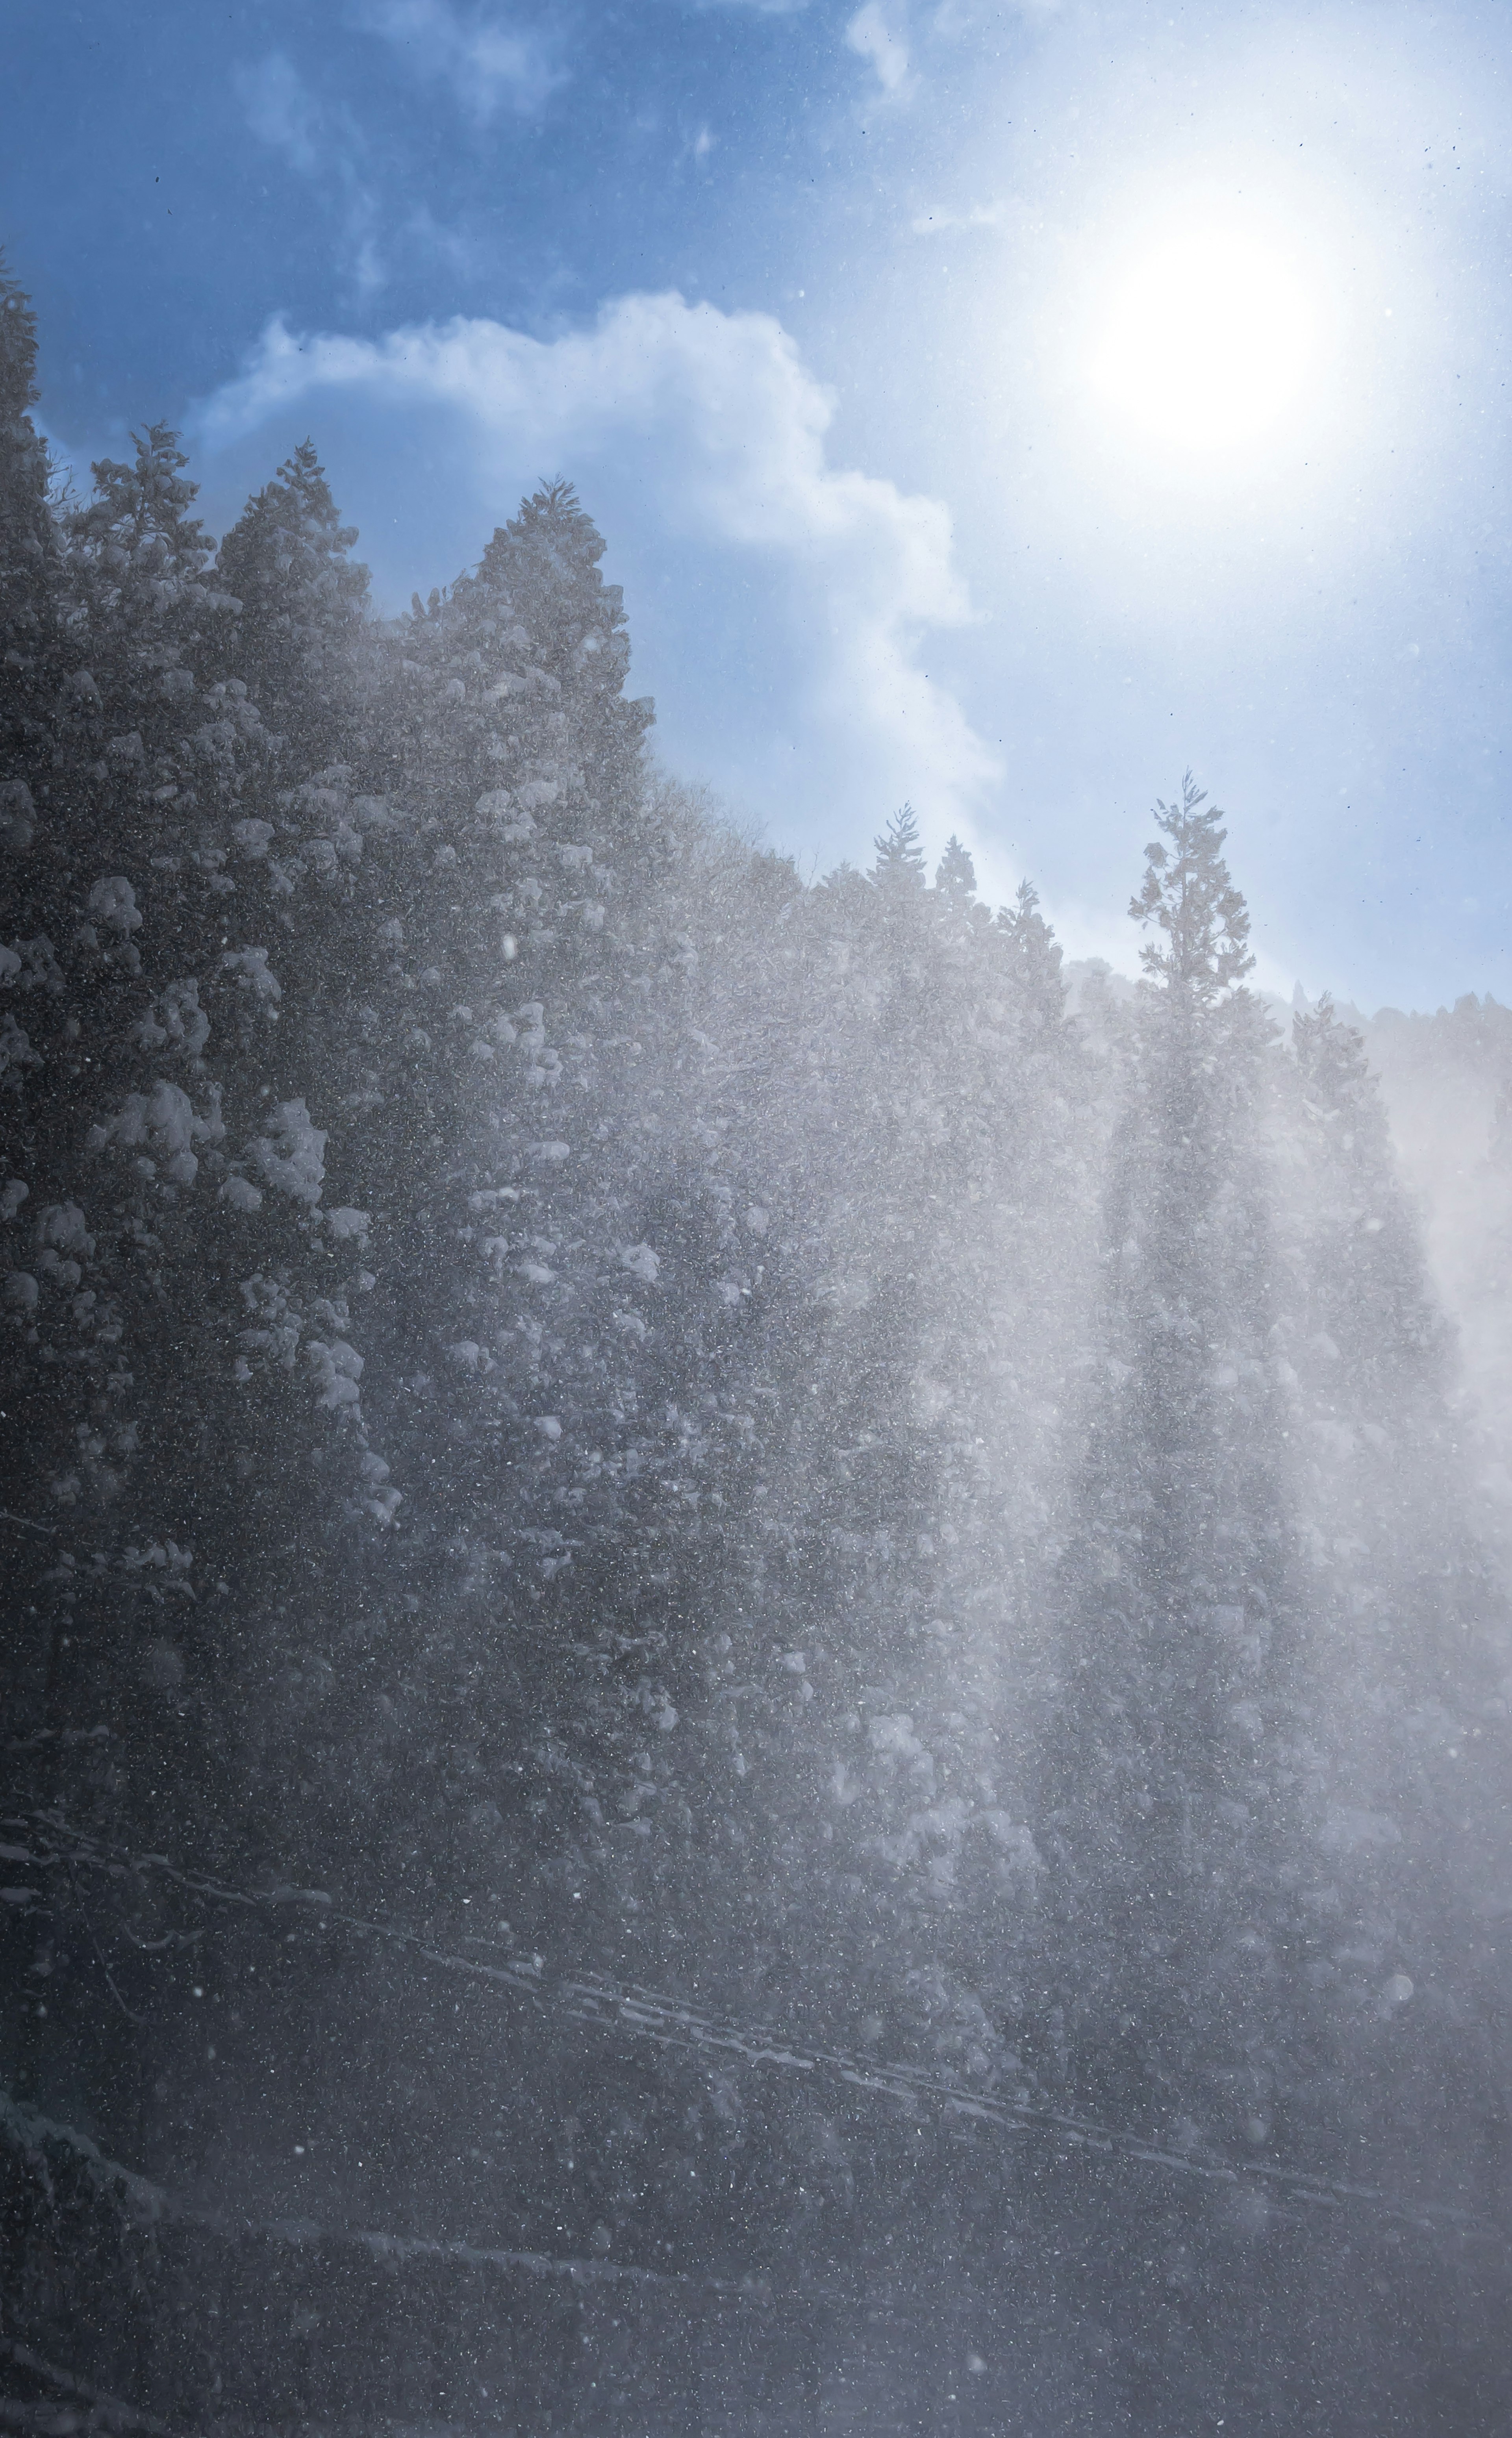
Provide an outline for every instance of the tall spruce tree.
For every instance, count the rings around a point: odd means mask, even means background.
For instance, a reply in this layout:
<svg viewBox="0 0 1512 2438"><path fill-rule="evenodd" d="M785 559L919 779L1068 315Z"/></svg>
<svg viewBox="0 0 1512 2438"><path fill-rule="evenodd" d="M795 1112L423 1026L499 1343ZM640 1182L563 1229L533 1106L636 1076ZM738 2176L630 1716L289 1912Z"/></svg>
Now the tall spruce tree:
<svg viewBox="0 0 1512 2438"><path fill-rule="evenodd" d="M639 1062L658 1066L676 944L661 937L647 893L667 860L641 768L650 707L624 699L624 609L597 572L604 546L567 486L544 488L493 539L478 570L379 639L387 676L370 713L372 768L385 778L382 795L361 795L352 768L333 767L288 796L283 826L324 829L348 909L300 979L307 1061L323 1079L332 1188L360 1236L367 1285L324 1334L383 1452L364 1456L397 1525L392 1540L310 1623L311 1646L363 1696L317 1724L310 1835L361 1776L354 1739L376 1735L387 1770L406 1756L420 1802L447 1825L419 1849L392 1796L381 1803L393 1849L421 1854L421 1879L497 1869L501 1836L525 1833L542 1777L552 1778L567 1697L553 1682L547 1628L621 1536L646 1447L660 1440L633 1396L634 1354L655 1305L659 1259L644 1229L656 1145L632 1115ZM359 1792L345 1847L376 1867L388 1846L367 1834L368 1796ZM516 1741L528 1716L527 1764Z"/></svg>
<svg viewBox="0 0 1512 2438"><path fill-rule="evenodd" d="M0 254L0 854L25 855L37 829L33 787L47 760L49 716L62 673L59 662L64 599L60 572L61 540L51 501L52 473L48 455L27 411L36 402L36 324L28 297L9 273Z"/></svg>
<svg viewBox="0 0 1512 2438"><path fill-rule="evenodd" d="M1175 805L1161 805L1134 916L1157 934L1142 951L1149 980L1133 1024L1106 1208L1101 1368L1066 1578L1065 1646L1044 1783L1045 1836L1052 1867L1046 1935L1062 2010L1054 2028L1075 2087L1097 2108L1236 2133L1236 2111L1262 2124L1289 1992L1287 1908L1277 1873L1286 1841L1293 1636L1282 1487L1282 1429L1272 1355L1273 1261L1261 1160L1272 1029L1246 991L1248 917L1223 860L1221 817L1187 780Z"/></svg>
<svg viewBox="0 0 1512 2438"><path fill-rule="evenodd" d="M220 582L238 604L226 644L225 675L240 679L281 737L286 762L304 771L360 757L360 719L364 679L371 682L372 656L364 652L369 572L350 557L358 529L343 524L312 442L306 439L254 498L220 543L216 569Z"/></svg>
<svg viewBox="0 0 1512 2438"><path fill-rule="evenodd" d="M918 820L911 805L905 803L889 820L886 827L873 841L875 859L872 875L875 887L886 895L897 888L906 892L921 892L926 887L927 864L921 843Z"/></svg>

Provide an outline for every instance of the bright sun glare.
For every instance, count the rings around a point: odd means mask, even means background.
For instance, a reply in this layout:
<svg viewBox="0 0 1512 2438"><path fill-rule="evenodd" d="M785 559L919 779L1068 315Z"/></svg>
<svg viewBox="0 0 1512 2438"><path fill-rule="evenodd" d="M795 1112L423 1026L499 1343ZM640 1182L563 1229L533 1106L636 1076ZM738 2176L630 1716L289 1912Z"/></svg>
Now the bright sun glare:
<svg viewBox="0 0 1512 2438"><path fill-rule="evenodd" d="M1150 439L1182 454L1210 457L1244 450L1275 429L1307 391L1315 348L1316 316L1311 297L1282 253L1244 232L1188 228L1131 250L1103 302L1091 369L1104 402Z"/></svg>

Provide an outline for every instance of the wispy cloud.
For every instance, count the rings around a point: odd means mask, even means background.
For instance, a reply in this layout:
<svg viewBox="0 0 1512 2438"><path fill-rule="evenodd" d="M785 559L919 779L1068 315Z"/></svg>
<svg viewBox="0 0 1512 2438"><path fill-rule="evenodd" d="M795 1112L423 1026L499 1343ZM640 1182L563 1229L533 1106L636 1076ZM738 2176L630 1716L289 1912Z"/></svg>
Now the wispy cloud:
<svg viewBox="0 0 1512 2438"><path fill-rule="evenodd" d="M492 257L489 244L467 221L441 221L424 202L408 216L403 234L429 263L444 263L456 281L470 282Z"/></svg>
<svg viewBox="0 0 1512 2438"><path fill-rule="evenodd" d="M379 203L360 168L360 138L346 110L327 111L283 51L275 51L255 65L238 66L234 76L250 131L261 142L284 157L294 173L332 189L341 217L340 257L359 295L369 296L386 285L387 274L376 240Z"/></svg>
<svg viewBox="0 0 1512 2438"><path fill-rule="evenodd" d="M258 140L283 154L299 173L312 176L321 165L321 113L317 101L285 53L277 50L254 66L237 67L234 80L250 129Z"/></svg>
<svg viewBox="0 0 1512 2438"><path fill-rule="evenodd" d="M907 83L909 64L908 43L901 20L894 21L879 0L865 0L865 4L849 22L845 37L848 46L870 63L885 95L899 97Z"/></svg>
<svg viewBox="0 0 1512 2438"><path fill-rule="evenodd" d="M502 107L520 116L534 115L569 78L544 31L475 10L466 17L447 0L360 0L352 22L401 51L419 75L449 84L459 107L479 125L487 124Z"/></svg>

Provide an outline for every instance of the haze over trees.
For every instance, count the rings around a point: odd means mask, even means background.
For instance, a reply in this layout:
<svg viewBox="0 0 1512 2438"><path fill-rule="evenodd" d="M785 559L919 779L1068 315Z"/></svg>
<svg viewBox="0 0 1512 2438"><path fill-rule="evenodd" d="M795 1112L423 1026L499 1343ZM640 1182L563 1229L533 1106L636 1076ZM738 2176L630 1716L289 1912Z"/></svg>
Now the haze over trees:
<svg viewBox="0 0 1512 2438"><path fill-rule="evenodd" d="M1031 886L994 913L955 841L931 874L906 806L885 823L870 865L809 883L656 766L602 539L568 483L541 483L449 590L380 620L310 443L211 542L175 434L152 426L80 503L60 495L32 425L34 324L11 282L0 285L0 1185L7 1691L6 2145L17 2212L5 2359L29 2427L79 2377L140 2412L126 2302L59 2233L58 2162L98 2150L166 2187L204 2246L299 2219L749 2297L761 2327L690 2391L669 2329L647 2323L591 2383L572 2345L497 2395L436 2371L459 2426L613 2428L647 2395L671 2428L801 2428L852 2408L876 2429L1249 2429L1492 2430L1506 2392L1508 1637L1500 1408L1467 1401L1363 1040L1325 1000L1284 1030L1257 997L1222 819L1192 784L1158 809L1136 895L1145 979L1125 998L1094 970L1071 992ZM1370 1045L1429 1101L1446 1074L1499 1112L1484 1168L1452 1204L1460 1308L1505 1341L1512 1016L1472 1001L1428 1028L1379 1019ZM224 2417L223 2390L273 2375L242 2340L151 2373L181 2427ZM336 2327L339 2279L310 2254L299 2326Z"/></svg>

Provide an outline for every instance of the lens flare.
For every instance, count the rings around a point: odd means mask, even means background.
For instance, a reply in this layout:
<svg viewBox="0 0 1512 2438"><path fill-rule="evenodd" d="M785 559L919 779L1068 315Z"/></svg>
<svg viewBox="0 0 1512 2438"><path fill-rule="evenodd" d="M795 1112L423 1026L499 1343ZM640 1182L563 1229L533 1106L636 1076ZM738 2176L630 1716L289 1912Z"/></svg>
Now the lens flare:
<svg viewBox="0 0 1512 2438"><path fill-rule="evenodd" d="M1092 376L1103 401L1128 425L1173 451L1213 457L1243 450L1275 430L1306 397L1316 348L1316 309L1309 289L1284 253L1240 231L1184 229L1130 256L1106 294L1092 352Z"/></svg>

